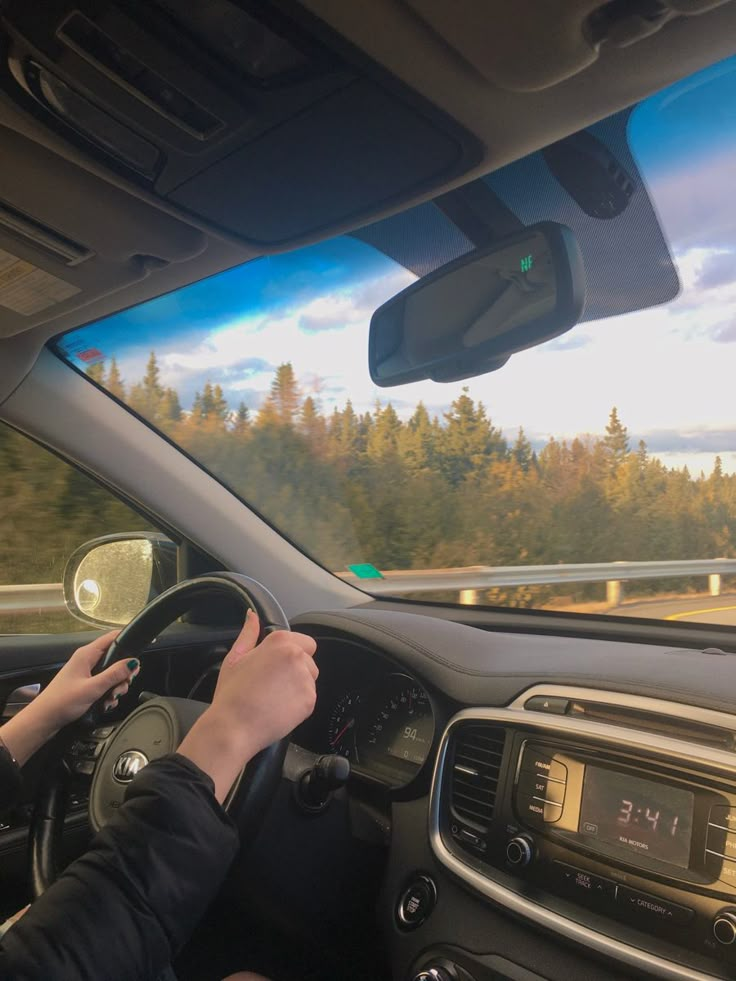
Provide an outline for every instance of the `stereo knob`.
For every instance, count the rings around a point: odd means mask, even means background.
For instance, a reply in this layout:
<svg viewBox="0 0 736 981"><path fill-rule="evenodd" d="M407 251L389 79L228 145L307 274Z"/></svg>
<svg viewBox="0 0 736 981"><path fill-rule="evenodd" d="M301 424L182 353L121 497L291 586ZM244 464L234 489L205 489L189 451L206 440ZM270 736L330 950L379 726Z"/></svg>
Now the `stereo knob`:
<svg viewBox="0 0 736 981"><path fill-rule="evenodd" d="M723 910L715 918L713 924L713 933L716 939L720 944L728 946L736 943L736 910Z"/></svg>
<svg viewBox="0 0 736 981"><path fill-rule="evenodd" d="M508 864L516 868L523 868L529 865L534 857L534 848L532 840L526 836L519 835L509 841L506 848L506 856Z"/></svg>

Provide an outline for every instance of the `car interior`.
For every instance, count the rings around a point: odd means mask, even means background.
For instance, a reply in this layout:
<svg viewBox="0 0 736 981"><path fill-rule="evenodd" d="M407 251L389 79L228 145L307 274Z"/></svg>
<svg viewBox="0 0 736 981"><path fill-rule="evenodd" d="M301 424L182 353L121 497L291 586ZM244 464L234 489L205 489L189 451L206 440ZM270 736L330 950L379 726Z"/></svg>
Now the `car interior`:
<svg viewBox="0 0 736 981"><path fill-rule="evenodd" d="M4 722L30 702L91 632L122 626L118 652L141 657L141 675L118 707L71 744L51 743L26 766L23 801L0 815L0 920L34 900L110 818L138 767L174 749L212 697L220 663L252 606L266 627L297 630L316 638L320 674L314 715L245 770L227 802L243 845L220 896L173 967L181 981L212 981L246 968L278 981L605 981L635 977L704 981L736 973L736 627L727 598L736 569L736 441L728 427L736 274L736 3L731 0L374 0L367 4L332 0L0 0L0 705ZM495 415L494 393L543 417L539 436L510 445L468 393L477 383ZM650 414L628 434L614 407L598 442L589 411L611 392ZM723 410L698 443L717 464L698 478L687 412L720 399ZM625 473L650 477L622 511ZM594 379L579 358L596 348L603 373ZM660 409L668 397L683 413L669 430ZM688 351L669 360L665 343L678 332Z"/></svg>

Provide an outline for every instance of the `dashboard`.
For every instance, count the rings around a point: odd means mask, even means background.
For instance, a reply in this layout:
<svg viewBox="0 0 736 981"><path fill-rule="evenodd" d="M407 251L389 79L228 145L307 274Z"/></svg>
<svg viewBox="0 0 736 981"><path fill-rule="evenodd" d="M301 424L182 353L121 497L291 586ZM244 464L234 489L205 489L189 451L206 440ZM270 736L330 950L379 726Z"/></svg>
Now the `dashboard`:
<svg viewBox="0 0 736 981"><path fill-rule="evenodd" d="M400 788L409 785L427 763L435 735L435 717L430 696L422 684L391 660L354 642L323 639L316 658L320 672L317 687L317 706L312 716L296 730L292 738L296 744L316 754L334 754L350 760L352 776L356 779L373 781L390 788Z"/></svg>
<svg viewBox="0 0 736 981"><path fill-rule="evenodd" d="M297 847L321 853L343 847L333 882L325 879L324 860L305 879L322 882L328 899L310 924L317 936L321 923L329 932L346 909L355 923L367 907L365 894L353 909L348 900L368 872L352 873L348 856L356 841L386 847L386 859L369 858L366 866L381 865L377 911L395 981L549 981L616 981L633 978L709 981L736 976L736 698L733 658L695 650L612 640L505 633L458 624L437 616L382 610L357 610L304 615L293 624L317 639L320 674L316 711L295 733L285 772L295 783L318 756L343 756L350 761L350 779L317 823L308 823ZM299 914L308 918L315 899L310 891ZM330 842L316 843L321 820ZM342 847L338 825L342 812L346 829ZM289 885L285 881L273 885L278 898Z"/></svg>

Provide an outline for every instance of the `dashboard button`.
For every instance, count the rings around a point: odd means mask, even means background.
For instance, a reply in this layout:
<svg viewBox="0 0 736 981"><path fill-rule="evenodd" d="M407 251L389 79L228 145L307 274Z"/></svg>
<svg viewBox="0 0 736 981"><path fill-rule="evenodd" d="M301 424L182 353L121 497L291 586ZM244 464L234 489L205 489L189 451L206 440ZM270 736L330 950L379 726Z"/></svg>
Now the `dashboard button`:
<svg viewBox="0 0 736 981"><path fill-rule="evenodd" d="M554 781L550 779L547 784L547 788L545 796L545 800L548 804L559 805L564 804L566 784L561 782Z"/></svg>
<svg viewBox="0 0 736 981"><path fill-rule="evenodd" d="M516 798L516 807L519 817L528 825L532 827L539 828L544 825L544 812L545 807L544 803L530 796L518 794Z"/></svg>
<svg viewBox="0 0 736 981"><path fill-rule="evenodd" d="M549 779L559 781L563 783L567 781L567 770L566 766L548 755L537 751L534 747L527 747L524 752L521 769L525 772L535 773L541 776L547 776Z"/></svg>
<svg viewBox="0 0 736 981"><path fill-rule="evenodd" d="M516 799L517 811L520 817L526 821L530 826L537 827L557 822L562 814L562 805L550 803L532 796L518 794Z"/></svg>
<svg viewBox="0 0 736 981"><path fill-rule="evenodd" d="M566 784L554 781L546 777L535 774L522 772L519 777L518 792L521 795L540 799L545 802L561 806L564 802Z"/></svg>
<svg viewBox="0 0 736 981"><path fill-rule="evenodd" d="M651 921L657 921L674 925L684 925L692 919L694 913L692 909L669 902L658 897L619 885L617 891L617 902L628 911L636 916Z"/></svg>
<svg viewBox="0 0 736 981"><path fill-rule="evenodd" d="M524 703L524 708L527 710L555 714L565 714L569 706L569 700L565 698L550 696L533 696Z"/></svg>
<svg viewBox="0 0 736 981"><path fill-rule="evenodd" d="M615 900L617 884L610 880L559 862L555 862L555 869L558 874L563 885L578 896L591 896L611 901Z"/></svg>
<svg viewBox="0 0 736 981"><path fill-rule="evenodd" d="M711 807L709 822L712 825L736 832L736 807L731 807L723 805L716 805Z"/></svg>
<svg viewBox="0 0 736 981"><path fill-rule="evenodd" d="M419 875L408 885L401 894L396 908L397 918L400 926L405 929L413 929L421 925L431 913L436 902L437 894L435 884L429 876L423 875Z"/></svg>
<svg viewBox="0 0 736 981"><path fill-rule="evenodd" d="M729 832L719 827L710 826L708 828L706 844L706 850L714 852L736 861L736 832Z"/></svg>
<svg viewBox="0 0 736 981"><path fill-rule="evenodd" d="M736 861L731 861L717 852L706 849L705 864L707 870L713 877L733 887L736 887Z"/></svg>
<svg viewBox="0 0 736 981"><path fill-rule="evenodd" d="M521 772L519 777L518 786L518 793L525 796L534 797L545 799L548 785L548 778L543 775L539 775L529 772Z"/></svg>

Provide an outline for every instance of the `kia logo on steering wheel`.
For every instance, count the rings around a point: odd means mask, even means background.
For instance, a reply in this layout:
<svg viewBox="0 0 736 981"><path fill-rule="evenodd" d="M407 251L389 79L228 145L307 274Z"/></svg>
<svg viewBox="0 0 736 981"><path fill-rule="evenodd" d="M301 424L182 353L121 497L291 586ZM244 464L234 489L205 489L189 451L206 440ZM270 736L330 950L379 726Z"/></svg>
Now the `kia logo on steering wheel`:
<svg viewBox="0 0 736 981"><path fill-rule="evenodd" d="M120 755L115 763L113 770L113 776L118 782L126 784L131 782L138 772L148 765L149 759L141 752L137 750L127 750Z"/></svg>

